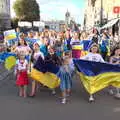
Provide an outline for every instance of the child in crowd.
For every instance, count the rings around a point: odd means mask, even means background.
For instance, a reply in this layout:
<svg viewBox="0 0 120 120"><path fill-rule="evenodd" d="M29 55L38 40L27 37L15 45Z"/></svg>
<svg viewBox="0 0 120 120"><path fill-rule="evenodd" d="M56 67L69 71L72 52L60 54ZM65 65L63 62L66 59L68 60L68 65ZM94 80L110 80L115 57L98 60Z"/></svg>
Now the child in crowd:
<svg viewBox="0 0 120 120"><path fill-rule="evenodd" d="M49 45L48 48L48 54L45 58L45 62L51 62L56 65L60 66L61 64L61 60L59 56L57 56L57 54L55 52L54 47Z"/></svg>
<svg viewBox="0 0 120 120"><path fill-rule="evenodd" d="M48 48L48 54L45 58L45 64L47 64L51 63L57 66L60 66L61 64L61 60L59 56L58 57L54 50L54 47L53 47L49 45ZM56 93L54 88L53 90L52 88L52 94L55 94Z"/></svg>
<svg viewBox="0 0 120 120"><path fill-rule="evenodd" d="M80 41L79 34L78 32L74 32L73 37L70 43L72 50L72 57L75 58L80 59L81 55L81 52L83 48L83 43L84 42Z"/></svg>
<svg viewBox="0 0 120 120"><path fill-rule="evenodd" d="M66 104L67 100L67 98L70 94L72 85L72 76L73 70L71 66L71 58L70 54L66 53L65 54L63 58L62 67L61 65L60 69L58 73L58 77L60 78L61 82L60 86L62 93L62 104Z"/></svg>
<svg viewBox="0 0 120 120"><path fill-rule="evenodd" d="M33 52L32 57L33 67L34 65L40 56L44 61L44 56L42 52L40 52L40 47L38 43L34 43L33 46ZM37 85L35 80L33 80L32 83L32 90L30 96L33 97L35 96Z"/></svg>
<svg viewBox="0 0 120 120"><path fill-rule="evenodd" d="M105 62L102 57L99 53L99 46L95 43L91 46L90 51L90 53L89 53L85 56L80 59L82 59L92 61L99 62L103 62L104 63ZM90 95L89 101L91 102L94 101L93 95Z"/></svg>
<svg viewBox="0 0 120 120"><path fill-rule="evenodd" d="M116 64L120 65L120 48L118 47L116 48L114 49L116 50L114 50L112 55L110 59L110 63L112 64ZM120 99L120 88L116 88L116 92L117 92L115 95L115 97ZM112 89L111 88L109 92L111 93L109 94L114 94Z"/></svg>
<svg viewBox="0 0 120 120"><path fill-rule="evenodd" d="M25 57L22 53L21 55L20 53L19 58L16 62L15 73L17 76L16 84L19 88L19 96L27 97L27 93L28 79L28 72L27 74L28 70L28 63L26 59L25 61Z"/></svg>
<svg viewBox="0 0 120 120"><path fill-rule="evenodd" d="M90 49L90 51L87 55L82 57L81 59L83 59L91 61L100 62L104 62L104 60L100 54L99 53L99 46L97 44L93 44Z"/></svg>

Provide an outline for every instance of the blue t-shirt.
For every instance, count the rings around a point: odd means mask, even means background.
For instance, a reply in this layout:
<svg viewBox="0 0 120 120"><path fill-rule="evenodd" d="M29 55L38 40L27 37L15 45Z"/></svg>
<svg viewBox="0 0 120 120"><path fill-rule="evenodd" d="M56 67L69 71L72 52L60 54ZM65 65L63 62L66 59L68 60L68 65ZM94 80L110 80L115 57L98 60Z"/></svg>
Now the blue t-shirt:
<svg viewBox="0 0 120 120"><path fill-rule="evenodd" d="M43 56L47 56L48 55L48 51L47 46L45 46L44 44L40 46L40 51L45 55Z"/></svg>

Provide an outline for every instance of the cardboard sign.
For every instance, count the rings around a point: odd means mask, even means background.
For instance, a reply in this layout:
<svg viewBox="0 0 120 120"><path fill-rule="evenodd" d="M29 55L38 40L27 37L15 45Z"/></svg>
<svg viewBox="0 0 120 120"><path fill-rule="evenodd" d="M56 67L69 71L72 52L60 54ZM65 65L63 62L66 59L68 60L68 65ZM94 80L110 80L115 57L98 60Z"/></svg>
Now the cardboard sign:
<svg viewBox="0 0 120 120"><path fill-rule="evenodd" d="M15 30L14 29L12 30L4 31L4 34L5 40L12 40L17 38Z"/></svg>

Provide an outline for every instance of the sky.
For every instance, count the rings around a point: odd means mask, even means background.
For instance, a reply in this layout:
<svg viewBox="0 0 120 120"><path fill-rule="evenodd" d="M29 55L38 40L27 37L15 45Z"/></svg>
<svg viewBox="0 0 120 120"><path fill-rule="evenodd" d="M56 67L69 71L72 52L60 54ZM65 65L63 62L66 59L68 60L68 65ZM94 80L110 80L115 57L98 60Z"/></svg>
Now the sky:
<svg viewBox="0 0 120 120"><path fill-rule="evenodd" d="M65 20L65 14L67 10L70 12L72 18L73 17L76 22L82 24L83 22L84 16L85 0L37 0L37 2L38 2L40 6L40 9L41 13L40 11L41 19L44 20ZM13 8L12 10L13 2L16 0L11 0L11 16L14 17L15 15Z"/></svg>

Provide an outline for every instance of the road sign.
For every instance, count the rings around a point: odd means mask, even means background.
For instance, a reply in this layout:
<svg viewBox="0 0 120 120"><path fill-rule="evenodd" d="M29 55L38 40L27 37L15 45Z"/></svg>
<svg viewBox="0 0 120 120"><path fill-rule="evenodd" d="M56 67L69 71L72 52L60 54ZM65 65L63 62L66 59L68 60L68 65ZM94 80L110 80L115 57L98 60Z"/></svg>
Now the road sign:
<svg viewBox="0 0 120 120"><path fill-rule="evenodd" d="M120 14L120 6L115 6L113 9L113 13L116 14Z"/></svg>
<svg viewBox="0 0 120 120"><path fill-rule="evenodd" d="M120 6L115 6L113 9L114 14L118 14L119 24L118 25L119 27L118 38L120 42L120 17L119 19L120 13Z"/></svg>

